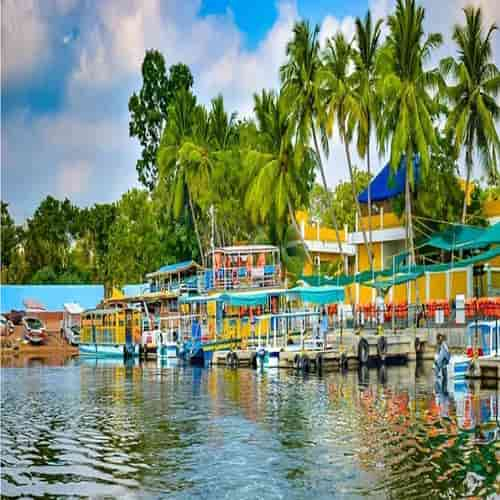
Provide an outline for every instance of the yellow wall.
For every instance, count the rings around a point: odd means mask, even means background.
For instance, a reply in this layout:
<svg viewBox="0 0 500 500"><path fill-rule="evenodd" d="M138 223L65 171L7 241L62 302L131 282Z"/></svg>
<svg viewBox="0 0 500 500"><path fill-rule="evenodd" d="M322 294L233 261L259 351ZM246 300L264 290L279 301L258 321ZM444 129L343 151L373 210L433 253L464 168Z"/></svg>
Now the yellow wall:
<svg viewBox="0 0 500 500"><path fill-rule="evenodd" d="M467 295L467 271L456 271L454 272L450 272L450 297L453 298L458 294L462 294Z"/></svg>
<svg viewBox="0 0 500 500"><path fill-rule="evenodd" d="M296 211L296 219L300 228L301 223L304 222L304 239L309 240L318 240L318 233L316 224L310 223L309 218L307 212L301 211ZM326 227L320 225L319 232L319 240L322 241L336 243L337 239L336 231L332 228ZM343 229L339 228L339 236L342 242L346 242L346 235Z"/></svg>
<svg viewBox="0 0 500 500"><path fill-rule="evenodd" d="M446 272L440 272L438 273L429 273L429 295L428 300L433 300L446 299ZM423 299L426 295L422 295ZM425 294L425 287L424 289L424 294Z"/></svg>
<svg viewBox="0 0 500 500"><path fill-rule="evenodd" d="M484 203L483 208L484 215L488 218L500 216L500 200L489 200Z"/></svg>
<svg viewBox="0 0 500 500"><path fill-rule="evenodd" d="M403 219L399 217L393 212L384 212L381 220L380 214L372 214L371 221L372 219L372 230L384 229L398 227L404 225ZM369 226L369 216L365 216L360 218L359 231L363 226L368 232Z"/></svg>
<svg viewBox="0 0 500 500"><path fill-rule="evenodd" d="M370 269L368 255L366 247L363 243L357 246L358 254L358 272L366 271ZM382 245L381 243L373 242L374 270L381 270L382 268L381 255Z"/></svg>

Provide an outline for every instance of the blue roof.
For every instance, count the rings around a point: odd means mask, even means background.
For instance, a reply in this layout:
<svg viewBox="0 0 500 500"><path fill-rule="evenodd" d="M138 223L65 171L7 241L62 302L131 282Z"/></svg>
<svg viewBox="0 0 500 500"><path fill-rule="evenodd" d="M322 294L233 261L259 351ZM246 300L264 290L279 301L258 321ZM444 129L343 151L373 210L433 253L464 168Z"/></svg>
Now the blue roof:
<svg viewBox="0 0 500 500"><path fill-rule="evenodd" d="M163 266L154 273L150 274L161 273L165 273L170 274L185 271L194 266L199 267L199 266L194 260L189 260Z"/></svg>
<svg viewBox="0 0 500 500"><path fill-rule="evenodd" d="M13 309L20 310L24 310L25 308L23 301L27 299L33 299L45 306L48 311L63 311L63 303L75 302L81 305L84 309L93 308L104 299L104 285L2 285L0 288L0 311L7 312Z"/></svg>
<svg viewBox="0 0 500 500"><path fill-rule="evenodd" d="M393 198L403 193L405 189L406 173L406 166L405 157L403 157L395 174L388 162L385 166L370 183L371 202L377 202ZM415 157L413 162L414 166L415 183L418 183L420 162L419 158ZM357 196L360 203L368 203L368 187Z"/></svg>
<svg viewBox="0 0 500 500"><path fill-rule="evenodd" d="M148 283L144 283L146 284L129 284L124 286L122 290L125 296L130 297L134 297L142 295L145 292L149 292L150 288L150 284Z"/></svg>

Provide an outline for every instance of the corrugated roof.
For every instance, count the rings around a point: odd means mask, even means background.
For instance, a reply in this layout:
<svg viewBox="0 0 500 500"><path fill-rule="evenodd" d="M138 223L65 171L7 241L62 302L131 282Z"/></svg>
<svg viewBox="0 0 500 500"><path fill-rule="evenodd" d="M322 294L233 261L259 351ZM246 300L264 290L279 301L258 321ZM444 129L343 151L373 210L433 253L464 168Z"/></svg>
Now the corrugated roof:
<svg viewBox="0 0 500 500"><path fill-rule="evenodd" d="M156 271L146 275L147 278L156 276L160 274L174 274L180 272L186 271L192 268L201 268L201 266L192 260L188 261L185 261L167 265L163 266Z"/></svg>
<svg viewBox="0 0 500 500"><path fill-rule="evenodd" d="M20 310L25 309L23 301L27 299L35 300L44 304L48 311L63 311L64 304L70 302L77 302L85 309L94 307L104 299L104 285L2 285L0 288L0 311L7 312L13 309Z"/></svg>

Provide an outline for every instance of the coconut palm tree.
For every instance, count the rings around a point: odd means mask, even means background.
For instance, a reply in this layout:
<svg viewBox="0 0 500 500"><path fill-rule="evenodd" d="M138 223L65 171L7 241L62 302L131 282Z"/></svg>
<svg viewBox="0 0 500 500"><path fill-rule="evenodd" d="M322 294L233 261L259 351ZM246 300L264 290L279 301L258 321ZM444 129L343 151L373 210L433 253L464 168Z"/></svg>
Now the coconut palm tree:
<svg viewBox="0 0 500 500"><path fill-rule="evenodd" d="M389 31L386 49L383 54L384 60L382 65L383 73L380 84L380 90L383 100L383 110L378 130L379 144L383 153L389 144L391 166L395 171L404 160L406 166L405 201L407 237L412 263L415 264L411 202L411 193L414 183L414 159L418 156L422 170L428 170L430 161L430 148L436 146L435 128L432 119L439 107L431 94L441 83L439 71L435 70L424 70L424 64L428 59L433 49L441 44L442 38L440 34L424 34L423 25L425 13L424 9L416 4L415 0L397 0L395 12L388 17Z"/></svg>
<svg viewBox="0 0 500 500"><path fill-rule="evenodd" d="M315 150L317 163L325 191L329 193L317 135L317 129L319 129L321 136L322 149L327 156L329 152L328 139L319 119L318 105L321 106L318 91L319 74L322 67L320 55L319 34L320 28L316 24L312 30L308 21L299 21L293 27L293 38L288 42L286 52L289 60L279 69L282 83L282 97L292 111L292 117L296 128L297 144L308 145L312 135ZM332 214L332 221L340 254L344 253L336 215Z"/></svg>
<svg viewBox="0 0 500 500"><path fill-rule="evenodd" d="M354 169L351 157L350 148L354 127L357 126L359 135L366 137L367 120L365 113L366 109L361 105L361 98L354 87L354 80L350 70L353 54L353 49L342 33L338 32L333 38L328 40L323 57L324 66L321 73L322 77L321 91L324 96L324 118L327 135L331 136L336 122L341 140L344 145L356 209L369 261L370 269L373 270L373 257L368 242L366 231L362 221L360 205L355 188L354 175Z"/></svg>
<svg viewBox="0 0 500 500"><path fill-rule="evenodd" d="M254 95L254 108L259 135L257 144L247 152L245 159L249 180L245 204L255 222L261 222L271 218L278 223L286 224L286 218L289 217L295 230L301 239L307 258L312 260L295 218L295 209L305 203L312 181L313 172L316 165L316 158L312 150L308 146L296 147L293 140L295 130L290 112L284 100L272 92L263 91L260 95Z"/></svg>
<svg viewBox="0 0 500 500"><path fill-rule="evenodd" d="M355 65L354 79L356 91L360 98L360 103L364 110L363 114L366 120L366 136L358 132L358 151L361 156L366 156L367 175L371 176L370 153L370 145L373 122L374 109L376 108L376 96L375 92L378 75L376 68L376 63L378 51L380 43L382 20L380 19L373 24L369 9L363 21L358 17L355 21L355 37L357 48L354 52L353 57ZM368 220L369 246L373 256L372 235L372 223L371 216L372 212L371 201L371 187L368 183Z"/></svg>
<svg viewBox="0 0 500 500"><path fill-rule="evenodd" d="M188 90L179 91L174 102L169 111L169 120L163 135L158 154L159 177L158 190L158 196L171 200L170 208L172 215L176 218L180 217L187 199L202 261L205 266L205 260L195 208L195 200L207 190L211 165L210 159L199 146L208 143L209 137L208 113L204 107L197 105L195 96Z"/></svg>
<svg viewBox="0 0 500 500"><path fill-rule="evenodd" d="M498 68L492 62L491 38L497 26L493 23L486 33L483 30L482 13L480 8L469 7L464 9L465 17L465 26L455 25L452 37L458 48L458 61L448 58L442 61L441 66L444 73L451 72L455 82L447 91L453 107L448 117L445 130L452 133L457 157L460 149L465 147L466 179L461 223L465 223L467 212L467 200L473 162L474 153L479 154L482 166L491 181L497 180L497 156L500 149L500 141L495 123L500 115L500 108L496 99L500 89L500 77Z"/></svg>

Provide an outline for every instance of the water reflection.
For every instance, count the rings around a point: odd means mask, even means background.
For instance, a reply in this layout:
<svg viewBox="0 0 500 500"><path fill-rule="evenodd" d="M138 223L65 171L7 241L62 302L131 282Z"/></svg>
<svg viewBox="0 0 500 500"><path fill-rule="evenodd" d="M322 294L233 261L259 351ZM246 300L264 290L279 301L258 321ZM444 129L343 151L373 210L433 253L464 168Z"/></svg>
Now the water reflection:
<svg viewBox="0 0 500 500"><path fill-rule="evenodd" d="M498 390L485 390L478 385L458 384L435 387L431 365L410 365L304 377L290 372L191 368L181 364L151 361L145 364L103 360L62 360L59 368L21 364L25 369L2 369L2 421L1 436L2 494L6 496L65 495L121 496L125 495L222 498L321 498L366 496L395 498L484 496L500 494L496 480L500 472Z"/></svg>

